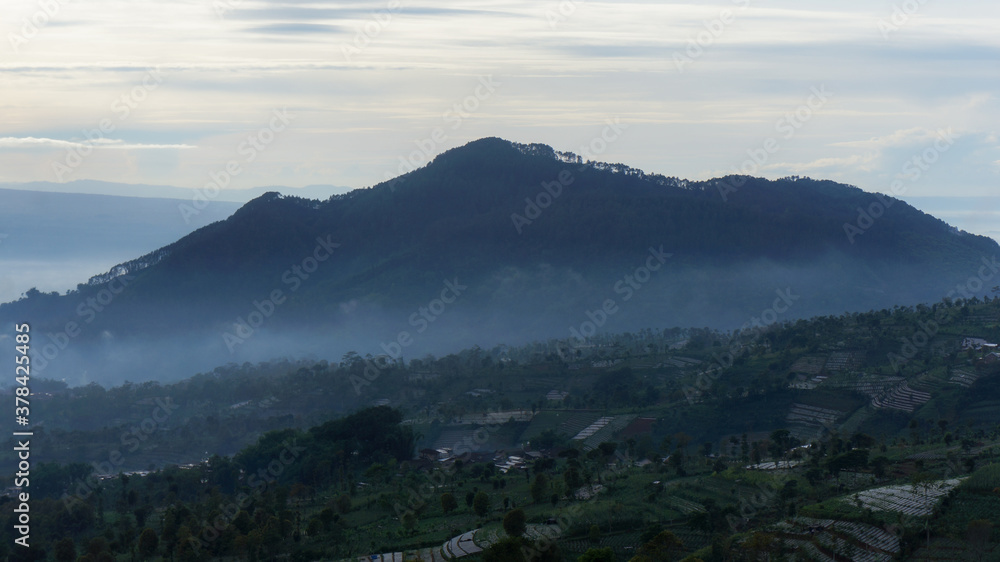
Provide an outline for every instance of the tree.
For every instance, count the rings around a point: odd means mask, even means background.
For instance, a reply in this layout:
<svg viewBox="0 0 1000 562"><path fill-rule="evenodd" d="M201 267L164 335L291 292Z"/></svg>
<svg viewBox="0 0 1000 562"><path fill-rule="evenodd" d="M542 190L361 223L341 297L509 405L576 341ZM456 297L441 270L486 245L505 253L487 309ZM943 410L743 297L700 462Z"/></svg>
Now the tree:
<svg viewBox="0 0 1000 562"><path fill-rule="evenodd" d="M677 471L678 475L682 476L685 474L683 469L684 459L684 454L682 449L678 448L669 458L669 462L672 467Z"/></svg>
<svg viewBox="0 0 1000 562"><path fill-rule="evenodd" d="M483 517L488 513L490 505L489 497L485 492L481 491L476 493L473 500L473 509L478 516Z"/></svg>
<svg viewBox="0 0 1000 562"><path fill-rule="evenodd" d="M683 432L679 432L674 435L674 439L676 446L678 450L683 450L692 441L692 437Z"/></svg>
<svg viewBox="0 0 1000 562"><path fill-rule="evenodd" d="M509 537L500 540L483 551L481 559L485 562L525 562L525 546L520 538Z"/></svg>
<svg viewBox="0 0 1000 562"><path fill-rule="evenodd" d="M642 545L636 555L631 562L660 562L672 560L679 549L683 547L683 543L675 534L668 530L664 530L659 533L650 541Z"/></svg>
<svg viewBox="0 0 1000 562"><path fill-rule="evenodd" d="M139 536L138 545L139 554L142 559L147 559L153 556L157 549L159 541L156 533L153 529L145 528Z"/></svg>
<svg viewBox="0 0 1000 562"><path fill-rule="evenodd" d="M505 532L511 537L520 537L526 532L526 515L522 508L518 508L508 512L504 517L502 522Z"/></svg>
<svg viewBox="0 0 1000 562"><path fill-rule="evenodd" d="M88 544L86 552L96 558L101 553L109 549L108 542L102 535L91 539Z"/></svg>
<svg viewBox="0 0 1000 562"><path fill-rule="evenodd" d="M440 499L441 507L445 514L449 513L454 510L458 508L458 503L453 494L445 492L441 495Z"/></svg>
<svg viewBox="0 0 1000 562"><path fill-rule="evenodd" d="M531 485L531 495L534 502L539 503L545 501L548 488L549 479L544 473L537 473Z"/></svg>
<svg viewBox="0 0 1000 562"><path fill-rule="evenodd" d="M241 510L233 520L233 526L243 534L248 534L252 526L253 522L249 515L245 510ZM332 510L331 512L331 518L332 516Z"/></svg>
<svg viewBox="0 0 1000 562"><path fill-rule="evenodd" d="M569 467L564 474L564 479L567 489L567 495L572 496L574 491L583 485L583 481L579 471L576 467Z"/></svg>
<svg viewBox="0 0 1000 562"><path fill-rule="evenodd" d="M917 472L911 476L910 480L912 489L919 492L926 499L929 495L930 488L934 481L934 475L927 472ZM928 549L930 545L930 523L931 513L927 513L924 524L924 529L926 533Z"/></svg>
<svg viewBox="0 0 1000 562"><path fill-rule="evenodd" d="M777 445L782 448L786 447L789 441L791 434L789 430L785 429L777 429L771 433L770 440Z"/></svg>
<svg viewBox="0 0 1000 562"><path fill-rule="evenodd" d="M542 449L550 449L563 442L565 438L561 438L553 429L546 429L545 431L529 440L529 446L533 449L537 450Z"/></svg>
<svg viewBox="0 0 1000 562"><path fill-rule="evenodd" d="M338 510L341 514L345 514L351 511L352 505L351 497L347 494L341 494L336 501L336 506Z"/></svg>
<svg viewBox="0 0 1000 562"><path fill-rule="evenodd" d="M887 473L887 468L891 463L890 459L884 456L879 456L873 459L872 459L870 463L872 467L873 473L877 478L883 478Z"/></svg>
<svg viewBox="0 0 1000 562"><path fill-rule="evenodd" d="M945 434L949 423L947 419L941 419L938 421L938 425L940 429L942 436Z"/></svg>
<svg viewBox="0 0 1000 562"><path fill-rule="evenodd" d="M827 461L827 469L836 476L843 470L861 469L868 466L869 451L865 449L855 449L839 455Z"/></svg>
<svg viewBox="0 0 1000 562"><path fill-rule="evenodd" d="M617 449L618 444L614 442L603 442L598 445L600 451L603 456L608 457L615 453Z"/></svg>
<svg viewBox="0 0 1000 562"><path fill-rule="evenodd" d="M756 560L760 559L761 555L766 555L770 550L775 540L775 535L760 532L756 532L744 543L743 547L746 551L752 554L752 560Z"/></svg>
<svg viewBox="0 0 1000 562"><path fill-rule="evenodd" d="M77 558L76 548L74 542L71 538L67 537L57 542L55 549L55 557L58 562L74 562Z"/></svg>
<svg viewBox="0 0 1000 562"><path fill-rule="evenodd" d="M786 429L779 429L772 432L770 436L771 446L769 447L772 457L776 459L783 458L789 447L790 441L790 431Z"/></svg>
<svg viewBox="0 0 1000 562"><path fill-rule="evenodd" d="M877 440L873 436L858 432L851 437L849 441L852 446L857 448L866 449L874 448L877 444Z"/></svg>
<svg viewBox="0 0 1000 562"><path fill-rule="evenodd" d="M615 557L612 549L609 547L607 548L591 548L578 558L578 562L615 562Z"/></svg>
<svg viewBox="0 0 1000 562"><path fill-rule="evenodd" d="M418 522L416 514L411 511L406 512L401 519L402 524L408 533L412 534L416 527Z"/></svg>
<svg viewBox="0 0 1000 562"><path fill-rule="evenodd" d="M591 542L595 543L599 543L601 538L601 534L600 527L595 524L590 526L589 531L588 537Z"/></svg>
<svg viewBox="0 0 1000 562"><path fill-rule="evenodd" d="M687 523L690 527L702 530L710 534L722 529L727 525L730 517L735 516L738 512L734 505L730 505L720 508L713 499L710 498L705 500L703 505L705 510L694 514L690 516Z"/></svg>
<svg viewBox="0 0 1000 562"><path fill-rule="evenodd" d="M475 492L473 491L468 491L465 497L465 502L467 506L467 507L472 508L473 506L475 496Z"/></svg>
<svg viewBox="0 0 1000 562"><path fill-rule="evenodd" d="M993 525L991 521L983 519L969 521L967 525L966 536L966 542L975 558L979 561L983 559L988 547L991 532Z"/></svg>

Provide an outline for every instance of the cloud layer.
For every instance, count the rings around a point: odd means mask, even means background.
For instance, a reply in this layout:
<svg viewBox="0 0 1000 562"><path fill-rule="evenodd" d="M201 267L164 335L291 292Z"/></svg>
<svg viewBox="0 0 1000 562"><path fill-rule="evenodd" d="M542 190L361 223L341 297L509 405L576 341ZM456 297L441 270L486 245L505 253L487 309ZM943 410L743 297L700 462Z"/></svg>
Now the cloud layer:
<svg viewBox="0 0 1000 562"><path fill-rule="evenodd" d="M232 179L231 186L334 184L363 188L443 151L487 135L523 142L538 142L667 175L701 179L739 169L772 139L779 147L755 163L755 173L773 178L793 174L830 178L882 193L905 174L904 167L933 146L938 132L951 129L956 141L906 190L909 196L986 195L1000 180L999 92L1000 4L982 0L957 3L847 0L821 9L790 1L719 0L706 2L486 1L471 3L393 0L351 2L251 0L54 1L46 13L36 1L15 0L0 6L0 112L0 182L88 179L201 187L232 159L247 171ZM596 143L607 120L616 118L630 127L615 143ZM70 150L97 148L58 177ZM287 110L295 120L280 132L272 127L273 110ZM831 91L830 100L805 112L815 87ZM484 77L492 77L493 91L483 89Z"/></svg>

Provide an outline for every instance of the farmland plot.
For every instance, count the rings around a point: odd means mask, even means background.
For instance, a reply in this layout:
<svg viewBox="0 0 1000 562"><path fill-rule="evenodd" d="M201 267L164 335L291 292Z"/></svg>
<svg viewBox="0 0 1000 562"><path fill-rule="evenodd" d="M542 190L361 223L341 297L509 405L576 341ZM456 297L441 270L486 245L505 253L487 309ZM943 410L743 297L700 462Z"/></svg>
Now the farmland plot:
<svg viewBox="0 0 1000 562"><path fill-rule="evenodd" d="M832 560L832 554L858 561L887 562L900 553L900 543L897 537L881 529L864 523L797 517L777 524L773 527L783 538L789 546L819 560Z"/></svg>
<svg viewBox="0 0 1000 562"><path fill-rule="evenodd" d="M925 486L902 485L888 486L864 491L842 499L845 503L852 504L860 500L862 508L868 508L874 511L892 511L912 516L923 516L930 515L939 499L958 485L962 479L950 479L933 482Z"/></svg>

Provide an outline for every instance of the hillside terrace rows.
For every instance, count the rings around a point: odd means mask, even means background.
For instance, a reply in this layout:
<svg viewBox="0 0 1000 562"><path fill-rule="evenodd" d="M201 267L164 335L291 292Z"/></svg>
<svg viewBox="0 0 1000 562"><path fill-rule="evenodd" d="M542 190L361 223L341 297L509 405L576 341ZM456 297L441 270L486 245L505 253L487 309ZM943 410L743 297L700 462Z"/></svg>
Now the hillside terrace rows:
<svg viewBox="0 0 1000 562"><path fill-rule="evenodd" d="M945 538L934 538L929 548L925 546L921 548L911 556L911 560L915 562L933 562L959 560L968 560L983 559L989 560L990 558L981 558L981 553L976 553L970 545L964 541L960 540ZM993 547L992 552L996 552L996 547Z"/></svg>
<svg viewBox="0 0 1000 562"><path fill-rule="evenodd" d="M893 511L912 516L923 516L930 515L939 498L946 495L961 482L961 479L951 479L930 483L926 486L901 485L881 487L861 492L842 499L846 503L860 502L862 508L867 508L876 511Z"/></svg>
<svg viewBox="0 0 1000 562"><path fill-rule="evenodd" d="M855 391L865 394L871 398L875 398L886 394L893 388L903 383L906 379L902 377L893 376L861 375L859 376L841 377L835 380L831 380L827 383L826 388L835 388Z"/></svg>
<svg viewBox="0 0 1000 562"><path fill-rule="evenodd" d="M833 373L857 369L863 364L865 355L864 352L854 351L838 351L830 354L825 364L824 369L828 372Z"/></svg>
<svg viewBox="0 0 1000 562"><path fill-rule="evenodd" d="M834 427L837 421L847 414L846 412L807 405L795 402L786 418L789 432L801 441L811 441L819 438L827 428Z"/></svg>
<svg viewBox="0 0 1000 562"><path fill-rule="evenodd" d="M900 541L896 536L876 527L863 523L813 519L804 517L796 518L778 523L774 526L780 538L784 539L786 544L802 551L813 559L834 561L836 556L845 556L852 560L859 561L879 562L891 560L900 553Z"/></svg>
<svg viewBox="0 0 1000 562"><path fill-rule="evenodd" d="M599 418L588 426L577 433L571 440L585 440L597 433L614 420L614 417L609 416L605 416Z"/></svg>
<svg viewBox="0 0 1000 562"><path fill-rule="evenodd" d="M972 386L979 378L978 374L968 369L961 368L957 368L952 371L951 377L948 382L952 384L956 384L968 388Z"/></svg>
<svg viewBox="0 0 1000 562"><path fill-rule="evenodd" d="M594 450L602 442L614 440L617 434L630 424L636 416L623 415L625 416L615 416L603 427L584 440L582 448L586 451Z"/></svg>
<svg viewBox="0 0 1000 562"><path fill-rule="evenodd" d="M806 375L817 375L821 373L827 361L822 357L808 356L800 358L793 363L790 369L791 373L800 373Z"/></svg>
<svg viewBox="0 0 1000 562"><path fill-rule="evenodd" d="M872 406L876 408L887 408L900 410L908 412L912 412L925 403L929 401L931 397L930 393L917 390L911 388L908 382L904 382L892 388L889 392L881 396L873 398L872 402Z"/></svg>

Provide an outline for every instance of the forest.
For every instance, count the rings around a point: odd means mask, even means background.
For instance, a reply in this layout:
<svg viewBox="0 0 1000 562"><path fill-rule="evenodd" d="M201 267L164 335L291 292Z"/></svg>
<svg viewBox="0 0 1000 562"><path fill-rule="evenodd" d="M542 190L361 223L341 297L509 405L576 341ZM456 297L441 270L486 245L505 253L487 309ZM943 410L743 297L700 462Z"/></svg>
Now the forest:
<svg viewBox="0 0 1000 562"><path fill-rule="evenodd" d="M1000 300L988 297L784 322L738 331L675 328L543 342L403 361L348 353L339 363L298 361L229 365L173 384L141 383L108 388L38 380L36 394L46 395L33 447L43 459L31 475L32 548L5 551L10 560L335 560L371 555L496 560L728 560L799 556L842 561L868 551L880 559L936 555L954 548L993 557L1000 529L996 454L1000 441L1000 362L990 342L1000 341ZM374 406L336 409L336 395L356 392ZM157 407L171 412L149 432L142 428ZM5 534L13 529L12 513L6 513Z"/></svg>

